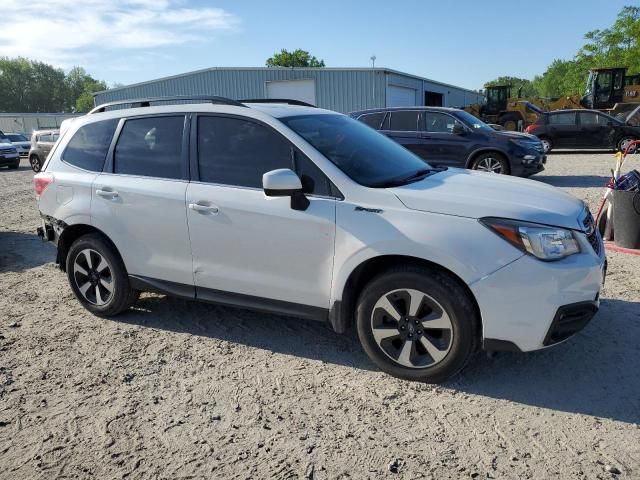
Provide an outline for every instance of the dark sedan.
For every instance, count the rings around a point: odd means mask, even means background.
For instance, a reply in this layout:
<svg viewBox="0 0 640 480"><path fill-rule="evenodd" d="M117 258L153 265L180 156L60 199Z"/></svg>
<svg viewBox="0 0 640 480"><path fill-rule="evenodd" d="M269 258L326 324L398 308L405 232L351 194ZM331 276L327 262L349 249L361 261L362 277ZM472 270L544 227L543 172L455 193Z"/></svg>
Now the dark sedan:
<svg viewBox="0 0 640 480"><path fill-rule="evenodd" d="M432 165L468 168L483 171L521 176L529 176L543 170L543 164L546 160L541 143L535 136L517 132L497 131L468 113L459 109L438 107L398 107L352 112L351 116L388 136Z"/></svg>
<svg viewBox="0 0 640 480"><path fill-rule="evenodd" d="M528 126L526 132L535 135L542 141L546 153L554 148L565 149L615 149L624 151L631 142L640 138L640 127L632 126L617 118L596 110L559 110L541 114L536 122Z"/></svg>

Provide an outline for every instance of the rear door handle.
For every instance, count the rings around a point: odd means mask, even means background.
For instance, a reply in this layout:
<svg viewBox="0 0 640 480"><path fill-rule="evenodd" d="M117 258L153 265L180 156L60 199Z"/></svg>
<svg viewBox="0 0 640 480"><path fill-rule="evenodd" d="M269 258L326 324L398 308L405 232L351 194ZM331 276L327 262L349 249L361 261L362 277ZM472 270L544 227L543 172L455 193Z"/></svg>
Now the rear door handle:
<svg viewBox="0 0 640 480"><path fill-rule="evenodd" d="M107 199L113 199L117 197L119 195L117 191L111 190L107 190L97 189L96 192L97 195Z"/></svg>
<svg viewBox="0 0 640 480"><path fill-rule="evenodd" d="M199 212L204 213L218 213L219 211L218 207L211 205L204 205L197 203L191 203L189 204L188 205L189 209Z"/></svg>

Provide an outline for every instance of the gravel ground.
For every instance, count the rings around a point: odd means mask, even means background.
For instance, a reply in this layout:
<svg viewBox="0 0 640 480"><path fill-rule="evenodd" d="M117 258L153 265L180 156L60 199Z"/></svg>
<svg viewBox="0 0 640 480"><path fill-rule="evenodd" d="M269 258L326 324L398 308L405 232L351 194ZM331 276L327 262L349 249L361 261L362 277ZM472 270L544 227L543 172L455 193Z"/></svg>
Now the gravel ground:
<svg viewBox="0 0 640 480"><path fill-rule="evenodd" d="M63 274L53 266L54 247L41 243L33 233L38 223L31 183L32 173L25 165L19 171L0 170L0 479L62 478L458 478L640 478L640 257L609 252L610 267L600 313L585 330L566 343L545 351L526 354L502 354L490 360L481 354L463 373L443 387L400 381L379 372L363 353L353 332L339 337L325 325L145 294L134 310L109 321L97 318L85 311L74 298ZM614 158L611 153L550 154L547 171L533 178L564 189L584 199L595 212ZM628 165L640 168L640 158Z"/></svg>

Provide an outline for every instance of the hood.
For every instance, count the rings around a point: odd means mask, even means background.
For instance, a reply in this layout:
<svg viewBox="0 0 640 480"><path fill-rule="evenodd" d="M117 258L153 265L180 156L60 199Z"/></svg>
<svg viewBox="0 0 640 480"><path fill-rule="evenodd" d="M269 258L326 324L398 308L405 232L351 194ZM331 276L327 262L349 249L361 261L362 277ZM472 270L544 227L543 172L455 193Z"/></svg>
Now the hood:
<svg viewBox="0 0 640 480"><path fill-rule="evenodd" d="M585 207L582 201L559 189L533 180L528 180L507 176L461 169L451 168L445 171L429 176L422 181L390 189L408 209L473 218L498 217L539 223L575 229L582 229L579 219Z"/></svg>
<svg viewBox="0 0 640 480"><path fill-rule="evenodd" d="M496 131L494 133L502 137L514 138L523 139L528 139L534 141L538 141L538 138L535 136L524 132L520 132L504 130Z"/></svg>

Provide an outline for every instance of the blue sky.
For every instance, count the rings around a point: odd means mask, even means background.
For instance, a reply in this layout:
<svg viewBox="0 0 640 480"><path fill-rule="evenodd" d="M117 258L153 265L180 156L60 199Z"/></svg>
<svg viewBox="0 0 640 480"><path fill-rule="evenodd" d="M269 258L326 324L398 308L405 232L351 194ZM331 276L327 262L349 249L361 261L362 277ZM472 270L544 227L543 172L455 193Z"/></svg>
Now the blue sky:
<svg viewBox="0 0 640 480"><path fill-rule="evenodd" d="M321 2L295 1L109 0L84 0L70 9L68 0L31 0L25 5L22 0L3 0L3 28L0 32L0 56L22 56L47 62L66 69L74 65L83 65L95 78L127 84L214 66L262 66L269 56L282 48L304 48L333 67L369 67L371 54L377 55L376 66L383 66L474 89L501 74L530 78L543 71L554 58L571 58L582 44L587 31L610 26L623 5L638 4L637 0L475 1L470 0L410 1L373 1L325 0Z"/></svg>

